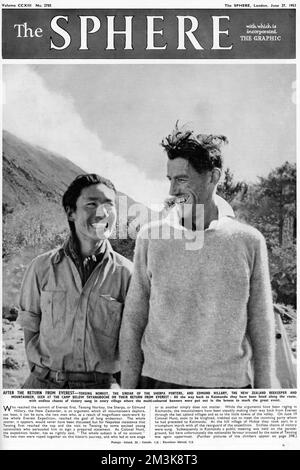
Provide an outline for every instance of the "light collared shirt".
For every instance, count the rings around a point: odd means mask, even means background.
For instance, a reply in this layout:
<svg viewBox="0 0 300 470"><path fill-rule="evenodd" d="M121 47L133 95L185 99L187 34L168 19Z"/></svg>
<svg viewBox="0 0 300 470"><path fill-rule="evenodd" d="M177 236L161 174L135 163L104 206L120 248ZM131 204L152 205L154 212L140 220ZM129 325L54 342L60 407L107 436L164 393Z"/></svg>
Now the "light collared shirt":
<svg viewBox="0 0 300 470"><path fill-rule="evenodd" d="M18 321L23 328L36 333L27 344L26 351L28 359L32 363L55 370L82 372L91 372L114 373L119 371L118 343L119 331L125 298L129 285L132 268L132 263L124 257L113 251L109 242L105 239L106 246L102 260L96 266L84 285L77 269L72 259L63 247L43 254L33 260L26 271L22 284L19 304L20 308Z"/></svg>

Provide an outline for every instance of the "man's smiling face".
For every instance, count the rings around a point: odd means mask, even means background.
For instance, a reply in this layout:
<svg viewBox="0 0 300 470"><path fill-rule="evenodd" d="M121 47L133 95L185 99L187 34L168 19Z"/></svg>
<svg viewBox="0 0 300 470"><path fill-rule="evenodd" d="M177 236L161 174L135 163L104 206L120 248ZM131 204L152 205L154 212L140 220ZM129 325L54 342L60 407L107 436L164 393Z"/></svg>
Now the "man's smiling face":
<svg viewBox="0 0 300 470"><path fill-rule="evenodd" d="M184 214L181 206L178 205L179 216L186 218L191 217L193 213L196 214L196 205L199 204L205 205L211 201L215 185L212 178L212 171L206 171L200 174L192 167L188 160L180 157L173 159L168 159L167 170L167 177L170 182L170 189L169 194L172 196L178 197L182 196L184 201Z"/></svg>
<svg viewBox="0 0 300 470"><path fill-rule="evenodd" d="M99 241L99 239L108 238L112 231L116 220L116 210L115 205L116 195L114 190L101 183L91 185L82 189L81 193L76 202L76 210L71 212L69 216L69 220L73 221L75 226L76 234L80 241L87 240Z"/></svg>

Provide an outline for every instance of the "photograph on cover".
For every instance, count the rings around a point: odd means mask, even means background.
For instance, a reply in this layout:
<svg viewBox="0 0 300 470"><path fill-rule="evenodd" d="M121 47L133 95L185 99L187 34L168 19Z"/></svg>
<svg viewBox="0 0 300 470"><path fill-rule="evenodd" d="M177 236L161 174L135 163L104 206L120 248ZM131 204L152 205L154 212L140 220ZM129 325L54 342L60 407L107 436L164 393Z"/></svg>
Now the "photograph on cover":
<svg viewBox="0 0 300 470"><path fill-rule="evenodd" d="M295 90L296 66L284 64L116 64L3 65L3 388L10 388L260 388L296 388L296 109ZM201 246L193 245L194 234L200 235Z"/></svg>

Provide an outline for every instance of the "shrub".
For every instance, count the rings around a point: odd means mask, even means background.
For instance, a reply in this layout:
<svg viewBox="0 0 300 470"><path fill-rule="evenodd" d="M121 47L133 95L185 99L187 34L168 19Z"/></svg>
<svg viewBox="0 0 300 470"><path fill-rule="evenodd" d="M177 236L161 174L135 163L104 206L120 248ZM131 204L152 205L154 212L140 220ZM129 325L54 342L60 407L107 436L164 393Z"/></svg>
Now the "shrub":
<svg viewBox="0 0 300 470"><path fill-rule="evenodd" d="M272 287L276 295L276 301L280 303L289 304L295 307L296 305L296 279L297 275L296 270L296 244L291 243L285 246L279 246L272 248L269 253L271 279Z"/></svg>
<svg viewBox="0 0 300 470"><path fill-rule="evenodd" d="M48 201L44 201L37 205L24 207L16 209L13 213L6 215L3 225L3 257L6 258L18 253L25 248L38 246L45 249L50 249L60 244L64 238L68 230L68 226L66 218L62 208L57 204Z"/></svg>

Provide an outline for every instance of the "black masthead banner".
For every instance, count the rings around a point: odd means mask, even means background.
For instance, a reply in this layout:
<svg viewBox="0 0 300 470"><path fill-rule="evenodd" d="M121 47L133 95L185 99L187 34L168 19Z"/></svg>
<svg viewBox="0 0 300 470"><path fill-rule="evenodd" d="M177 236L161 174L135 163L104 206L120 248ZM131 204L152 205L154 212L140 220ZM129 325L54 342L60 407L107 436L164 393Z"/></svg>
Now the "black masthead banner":
<svg viewBox="0 0 300 470"><path fill-rule="evenodd" d="M241 10L199 9L127 9L120 10L112 9L55 9L48 10L34 9L2 9L2 30L3 48L2 53L4 59L291 59L295 58L295 9L245 9Z"/></svg>

